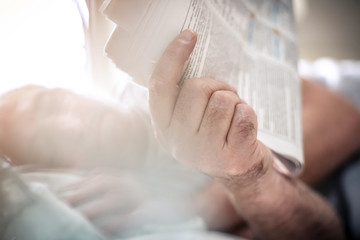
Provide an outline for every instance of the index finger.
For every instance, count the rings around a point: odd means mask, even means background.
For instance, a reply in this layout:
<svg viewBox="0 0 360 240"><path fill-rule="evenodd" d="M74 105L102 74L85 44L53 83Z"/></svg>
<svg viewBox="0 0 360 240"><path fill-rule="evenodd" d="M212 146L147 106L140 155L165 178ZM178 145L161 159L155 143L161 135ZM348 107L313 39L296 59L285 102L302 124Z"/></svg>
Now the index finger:
<svg viewBox="0 0 360 240"><path fill-rule="evenodd" d="M150 81L149 88L149 101L151 114L154 122L158 127L162 128L167 127L170 123L176 101L180 90L179 85L184 67L184 66L196 44L196 34L190 30L185 30L174 39L169 45L158 62Z"/></svg>

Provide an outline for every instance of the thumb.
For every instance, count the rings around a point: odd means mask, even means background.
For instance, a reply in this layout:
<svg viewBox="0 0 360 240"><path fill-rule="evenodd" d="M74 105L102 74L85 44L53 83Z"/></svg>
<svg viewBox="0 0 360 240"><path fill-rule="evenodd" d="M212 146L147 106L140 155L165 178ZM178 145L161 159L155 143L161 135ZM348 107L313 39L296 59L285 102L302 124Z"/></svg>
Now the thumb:
<svg viewBox="0 0 360 240"><path fill-rule="evenodd" d="M184 67L184 66L195 46L196 42L196 34L190 30L185 30L174 39L169 45L158 62L150 81L149 88L149 101L151 114L155 125L161 128L167 127L170 122L175 104L180 90L179 85Z"/></svg>

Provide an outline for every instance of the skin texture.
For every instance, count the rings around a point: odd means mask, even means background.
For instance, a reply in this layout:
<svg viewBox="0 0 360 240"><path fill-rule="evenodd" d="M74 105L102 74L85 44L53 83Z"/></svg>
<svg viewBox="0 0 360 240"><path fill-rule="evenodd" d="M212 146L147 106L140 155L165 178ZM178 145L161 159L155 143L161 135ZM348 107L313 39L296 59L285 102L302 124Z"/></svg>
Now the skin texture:
<svg viewBox="0 0 360 240"><path fill-rule="evenodd" d="M177 39L171 44L158 65L151 84L151 101L153 120L159 140L180 161L201 170L214 178L214 182L186 204L186 208L194 207L203 218L210 229L229 231L248 237L286 239L295 236L306 238L327 239L323 232L328 231L329 239L337 238L340 230L335 216L327 204L298 180L285 178L272 170L272 158L268 151L256 138L256 116L250 107L244 103L230 86L212 79L191 79L181 87L177 83L181 76L182 67L195 43L196 36L189 40ZM122 106L116 107L63 90L29 86L0 96L0 149L18 165L35 163L43 167L92 169L100 167L131 170L124 172L125 178L120 172L109 174L107 170L91 174L83 181L64 189L67 194L67 201L76 208L79 202L93 199L95 207L79 210L91 220L103 216L107 216L109 211L116 211L126 206L126 212L106 226L98 226L109 233L119 229L130 222L135 226L139 223L129 216L144 203L143 191L139 185L136 169L142 166L146 152L137 149L145 149L149 143L155 141L151 134L144 138L145 120L131 109ZM343 162L346 156L360 148L359 115L349 103L314 84L303 81L304 140L306 168L302 178L307 184L320 181ZM133 194L117 194L119 189L124 189L123 179L134 189ZM100 179L102 187L92 183L94 178ZM110 204L121 199L123 205ZM300 231L313 235L303 236ZM133 148L135 141L138 148ZM166 222L170 219L159 219Z"/></svg>
<svg viewBox="0 0 360 240"><path fill-rule="evenodd" d="M201 170L210 176L225 177L233 175L245 174L243 170L259 164L267 164L264 160L270 153L256 138L256 116L252 108L243 102L238 96L235 89L224 83L213 79L188 79L180 89L179 83L184 65L196 42L195 37L188 42L181 38L171 43L166 52L159 62L150 82L150 106L155 130L159 139L177 160ZM188 48L177 48L177 44L192 43ZM240 144L244 148L238 148ZM223 159L228 159L224 163ZM193 147L196 142L196 148Z"/></svg>
<svg viewBox="0 0 360 240"><path fill-rule="evenodd" d="M280 174L272 168L272 156L270 151L260 142L256 138L257 123L254 111L240 99L232 88L221 82L211 79L190 79L185 81L184 85L180 86L182 70L196 43L196 36L193 32L186 30L177 37L168 47L159 61L150 82L149 94L150 98L150 108L153 124L157 137L178 161L191 166L212 177L223 186L237 211L249 225L252 232L257 239L342 239L342 232L338 219L329 205L315 193L297 179L290 179Z"/></svg>
<svg viewBox="0 0 360 240"><path fill-rule="evenodd" d="M87 174L82 180L73 184L67 186L61 190L62 199L67 203L80 211L82 215L94 223L99 229L108 234L114 234L124 228L124 221L126 221L127 216L133 212L143 204L146 200L147 194L141 182L133 172L120 171L116 171L108 169L101 169L103 170L92 171Z"/></svg>
<svg viewBox="0 0 360 240"><path fill-rule="evenodd" d="M81 96L62 89L48 89L36 86L29 86L7 93L1 97L0 106L0 132L1 136L0 141L1 151L13 160L14 165L35 164L39 167L73 168L90 169L103 166L129 169L136 168L141 164L137 159L145 158L145 151L139 151L133 147L135 140L139 148L145 149L150 139L142 134L147 131L140 117L133 118L137 115L135 111L124 106L116 108L97 100ZM109 143L121 142L121 147ZM117 126L127 126L126 129ZM119 158L124 160L118 162Z"/></svg>
<svg viewBox="0 0 360 240"><path fill-rule="evenodd" d="M136 230L139 225L157 222L164 223L183 221L194 215L193 199L156 199L149 195L140 178L148 152L146 148L156 142L153 133L148 131L146 121L150 122L149 116L132 106L124 105L111 106L100 101L79 95L63 89L49 89L37 86L27 86L8 93L0 97L0 151L5 155L9 156L13 164L19 166L31 164L33 169L49 168L90 172L84 175L84 179L80 181L62 189L61 195L63 200L90 220L101 230L110 235L129 228ZM159 206L159 202L167 204L167 215L159 214L159 209L164 210L164 206ZM174 160L168 156L169 162ZM83 203L89 204L84 208ZM99 222L98 219L107 219ZM179 210L183 215L178 215Z"/></svg>
<svg viewBox="0 0 360 240"><path fill-rule="evenodd" d="M311 186L323 180L335 170L346 162L347 157L360 150L360 114L350 103L336 94L327 90L321 86L306 80L302 80L303 118L303 127L305 154L305 169L300 177L303 181ZM202 193L198 199L201 212L209 227L213 229L229 230L237 235L249 238L252 236L247 225L239 215L234 214L234 210L222 188L214 184ZM209 203L208 198L215 199L209 196L215 196L216 207ZM222 217L222 213L226 213L226 218L221 221L213 221Z"/></svg>
<svg viewBox="0 0 360 240"><path fill-rule="evenodd" d="M305 156L305 170L301 177L303 181L309 184L314 184L324 179L330 173L343 164L345 159L355 152L360 150L360 113L349 102L332 92L328 91L322 87L314 83L307 81L302 81L303 115L304 150Z"/></svg>

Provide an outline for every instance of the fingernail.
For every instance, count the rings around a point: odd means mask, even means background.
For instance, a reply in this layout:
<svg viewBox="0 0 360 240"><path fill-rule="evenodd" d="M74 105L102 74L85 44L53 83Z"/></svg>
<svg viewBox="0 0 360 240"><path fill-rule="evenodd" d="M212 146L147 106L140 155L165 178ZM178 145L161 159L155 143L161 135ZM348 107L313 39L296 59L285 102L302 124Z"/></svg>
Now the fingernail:
<svg viewBox="0 0 360 240"><path fill-rule="evenodd" d="M185 30L179 35L179 39L185 41L185 42L189 42L193 40L195 38L196 34L196 33L191 30L187 29Z"/></svg>

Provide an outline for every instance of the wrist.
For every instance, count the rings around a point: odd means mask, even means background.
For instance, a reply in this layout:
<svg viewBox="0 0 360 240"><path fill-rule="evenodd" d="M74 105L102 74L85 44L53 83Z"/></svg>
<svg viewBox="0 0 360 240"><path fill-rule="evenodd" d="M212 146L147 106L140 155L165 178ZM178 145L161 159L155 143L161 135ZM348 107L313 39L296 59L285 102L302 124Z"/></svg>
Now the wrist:
<svg viewBox="0 0 360 240"><path fill-rule="evenodd" d="M246 191L254 192L254 186L256 190L262 184L271 176L268 176L274 173L272 168L274 159L273 153L262 143L259 141L257 141L257 145L253 155L251 155L249 161L251 164L245 170L241 171L231 171L226 172L223 176L219 177L214 177L215 180L223 185L227 189L231 192L248 192Z"/></svg>

